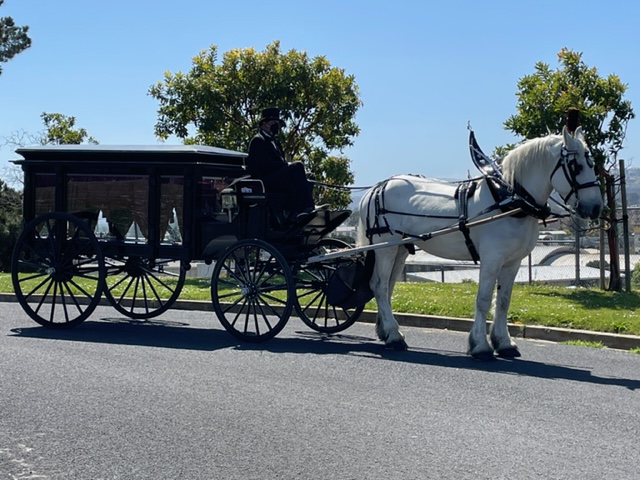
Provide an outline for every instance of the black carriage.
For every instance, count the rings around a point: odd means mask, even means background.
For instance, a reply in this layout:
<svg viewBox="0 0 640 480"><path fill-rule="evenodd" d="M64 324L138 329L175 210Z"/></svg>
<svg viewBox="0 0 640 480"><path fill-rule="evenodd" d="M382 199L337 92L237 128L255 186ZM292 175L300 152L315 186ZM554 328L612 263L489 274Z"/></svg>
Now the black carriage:
<svg viewBox="0 0 640 480"><path fill-rule="evenodd" d="M278 334L294 311L312 330L335 333L349 327L361 313L363 305L338 307L327 302L328 282L338 267L359 260L351 256L322 256L332 251L348 249L350 245L327 236L351 214L348 210L319 212L295 225L281 223L282 206L275 196L265 193L261 182L246 175L244 153L206 146L168 146L124 147L93 145L62 145L22 148L16 151L24 158L14 161L24 170L24 228L18 240L12 257L12 280L17 300L32 319L45 327L62 328L74 327L88 318L100 302L107 302L124 316L146 320L166 312L177 300L194 261L211 266L211 299L216 316L228 332L245 341L264 341Z"/></svg>

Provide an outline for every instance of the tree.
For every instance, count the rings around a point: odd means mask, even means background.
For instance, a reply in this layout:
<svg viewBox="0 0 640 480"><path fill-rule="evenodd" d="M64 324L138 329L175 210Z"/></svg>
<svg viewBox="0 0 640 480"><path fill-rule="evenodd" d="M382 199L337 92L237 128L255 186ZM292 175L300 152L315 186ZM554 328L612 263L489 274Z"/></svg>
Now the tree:
<svg viewBox="0 0 640 480"><path fill-rule="evenodd" d="M615 198L616 180L610 172L617 167L617 155L623 147L628 122L635 117L630 101L623 99L627 88L616 74L600 77L596 68L587 66L582 59L582 54L563 48L558 54L559 68L554 70L542 62L535 63L535 73L522 77L517 84L517 114L511 116L504 122L505 128L528 139L544 135L549 131L560 131L565 123L567 111L573 107L579 110L582 127L605 192L607 207L603 215L607 223L607 235L610 253L610 290L620 290L622 286L620 271Z"/></svg>
<svg viewBox="0 0 640 480"><path fill-rule="evenodd" d="M81 144L85 142L92 144L98 144L98 141L91 137L84 128L75 128L76 120L74 116L68 116L58 113L49 113L43 112L41 117L45 126L45 131L39 140L42 145L49 144L65 145L70 144Z"/></svg>
<svg viewBox="0 0 640 480"><path fill-rule="evenodd" d="M11 17L0 17L0 74L2 74L2 68L1 64L9 61L16 55L31 46L31 40L27 34L29 27L25 26L17 27ZM4 2L4 0L0 0L0 8Z"/></svg>
<svg viewBox="0 0 640 480"><path fill-rule="evenodd" d="M23 131L15 131L9 136L4 138L2 146L8 146L14 148L23 147L28 145L67 144L81 144L85 142L92 144L98 144L97 140L89 136L85 128L75 128L76 117L57 113L51 113L43 112L40 116L45 126L45 130L35 134ZM17 184L21 183L21 172L19 168L15 167L10 167L5 173L5 179L8 178L12 184Z"/></svg>
<svg viewBox="0 0 640 480"><path fill-rule="evenodd" d="M343 186L352 183L354 178L350 168L350 160L343 155L331 154L353 144L353 139L360 131L353 118L361 105L355 78L339 68L331 66L324 56L309 57L306 53L292 50L282 54L278 40L265 47L264 52L257 52L253 48L235 49L225 52L219 63L217 46L213 46L194 57L191 70L187 74L165 72L164 79L149 88L149 94L159 101L158 120L155 126L155 135L162 139L174 135L191 144L198 143L218 146L235 150L246 151L250 139L254 134L262 109L278 105L287 124L281 133L283 146L289 160L303 160L319 182ZM348 191L331 189L318 194L316 200L339 207L348 205L350 197Z"/></svg>

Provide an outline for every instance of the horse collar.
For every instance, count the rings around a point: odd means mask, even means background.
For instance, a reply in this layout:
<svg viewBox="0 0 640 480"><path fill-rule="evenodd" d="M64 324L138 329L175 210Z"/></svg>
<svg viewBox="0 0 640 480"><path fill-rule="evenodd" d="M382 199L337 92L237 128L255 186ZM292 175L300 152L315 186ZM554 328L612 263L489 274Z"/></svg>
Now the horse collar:
<svg viewBox="0 0 640 480"><path fill-rule="evenodd" d="M542 205L538 204L534 197L518 182L516 181L513 186L514 200L513 205L522 209L525 214L544 221L551 213L551 209L548 203Z"/></svg>

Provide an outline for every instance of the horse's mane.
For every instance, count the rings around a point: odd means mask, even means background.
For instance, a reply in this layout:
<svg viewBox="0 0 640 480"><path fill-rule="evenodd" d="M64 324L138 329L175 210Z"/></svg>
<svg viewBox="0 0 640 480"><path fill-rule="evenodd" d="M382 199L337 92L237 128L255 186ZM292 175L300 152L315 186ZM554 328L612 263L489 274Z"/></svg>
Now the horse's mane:
<svg viewBox="0 0 640 480"><path fill-rule="evenodd" d="M530 171L536 168L536 162L542 162L552 157L554 148L561 144L563 138L559 135L550 135L548 136L531 139L526 140L508 153L501 163L501 167L503 175L506 181L511 184L527 176Z"/></svg>

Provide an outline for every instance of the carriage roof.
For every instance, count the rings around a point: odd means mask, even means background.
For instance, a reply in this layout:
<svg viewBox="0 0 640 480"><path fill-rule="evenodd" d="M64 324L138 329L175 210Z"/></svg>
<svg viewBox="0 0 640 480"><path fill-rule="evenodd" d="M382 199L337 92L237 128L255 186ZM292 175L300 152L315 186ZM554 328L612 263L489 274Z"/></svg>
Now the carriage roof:
<svg viewBox="0 0 640 480"><path fill-rule="evenodd" d="M156 164L160 163L178 165L199 163L206 164L243 167L246 153L216 147L201 145L86 145L48 145L17 148L16 152L24 158L13 162L17 164L28 164L46 162L74 163L79 162L86 163L107 161L145 164L150 163Z"/></svg>

